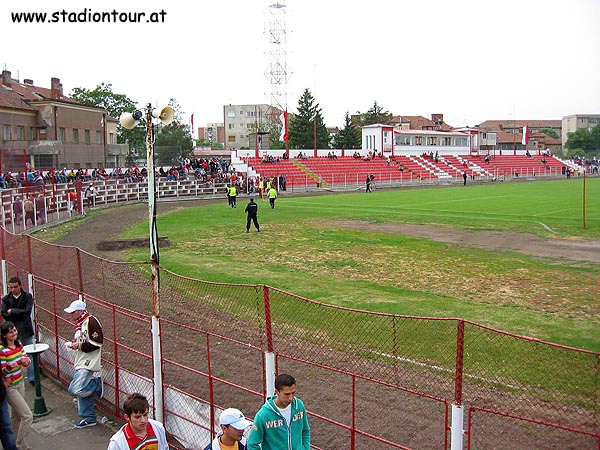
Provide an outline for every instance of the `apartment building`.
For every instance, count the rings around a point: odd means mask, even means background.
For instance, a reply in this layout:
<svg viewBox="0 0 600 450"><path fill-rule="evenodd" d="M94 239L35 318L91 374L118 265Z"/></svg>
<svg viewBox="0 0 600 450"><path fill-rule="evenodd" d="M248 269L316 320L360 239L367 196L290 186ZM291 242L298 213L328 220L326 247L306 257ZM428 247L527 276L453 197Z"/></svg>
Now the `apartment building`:
<svg viewBox="0 0 600 450"><path fill-rule="evenodd" d="M274 121L279 121L280 111L276 108L266 104L236 105L224 105L224 119L225 149L256 149L257 146L264 148L269 148L262 141L261 134L270 131L271 125Z"/></svg>
<svg viewBox="0 0 600 450"><path fill-rule="evenodd" d="M60 78L50 78L50 88L36 86L32 79L15 80L9 70L3 70L0 81L0 151L2 170L22 170L25 162L32 167L46 169L63 167L80 168L106 167L124 165L128 152L128 144L117 144L117 119L109 116L103 108L83 105L64 95Z"/></svg>
<svg viewBox="0 0 600 450"><path fill-rule="evenodd" d="M573 115L569 115L562 118L562 143L563 148L568 138L568 132L574 132L580 128L588 129L589 131L600 123L600 114L575 114Z"/></svg>

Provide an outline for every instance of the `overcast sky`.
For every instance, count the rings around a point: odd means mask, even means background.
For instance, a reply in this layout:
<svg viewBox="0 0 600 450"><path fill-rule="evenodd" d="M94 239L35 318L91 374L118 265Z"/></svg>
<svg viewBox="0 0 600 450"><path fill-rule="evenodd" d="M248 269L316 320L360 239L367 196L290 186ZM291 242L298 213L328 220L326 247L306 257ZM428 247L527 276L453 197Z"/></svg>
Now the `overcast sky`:
<svg viewBox="0 0 600 450"><path fill-rule="evenodd" d="M288 85L288 110L295 112L301 92L308 87L321 107L327 126L342 125L345 112L367 111L375 102L394 115L420 115L443 114L446 122L454 126L474 125L490 119L559 119L568 114L600 112L600 0L506 0L499 2L476 0L383 1L355 2L344 0L280 0L286 5ZM32 0L25 2L0 2L1 66L20 79L33 79L36 86L50 87L50 77L59 77L68 96L74 87L92 89L101 83L113 84L113 92L127 95L141 106L149 102L163 106L174 96L187 117L194 112L194 126L223 121L223 104L270 103L270 87L267 76L269 61L269 6L276 0L165 1ZM12 23L12 12L84 12L85 7L93 12L144 12L147 16L164 11L164 23Z"/></svg>

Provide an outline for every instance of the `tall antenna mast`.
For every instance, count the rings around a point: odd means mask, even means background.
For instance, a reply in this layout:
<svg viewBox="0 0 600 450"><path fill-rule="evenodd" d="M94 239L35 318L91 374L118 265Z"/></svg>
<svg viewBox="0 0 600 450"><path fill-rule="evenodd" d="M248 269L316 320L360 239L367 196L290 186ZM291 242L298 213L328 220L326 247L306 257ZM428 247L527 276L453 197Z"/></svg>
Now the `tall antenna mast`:
<svg viewBox="0 0 600 450"><path fill-rule="evenodd" d="M270 0L269 9L269 20L267 36L269 40L269 64L267 72L265 74L270 84L270 105L282 111L287 111L287 83L291 73L288 68L286 58L286 42L287 34L285 16L285 11L286 5L284 1Z"/></svg>

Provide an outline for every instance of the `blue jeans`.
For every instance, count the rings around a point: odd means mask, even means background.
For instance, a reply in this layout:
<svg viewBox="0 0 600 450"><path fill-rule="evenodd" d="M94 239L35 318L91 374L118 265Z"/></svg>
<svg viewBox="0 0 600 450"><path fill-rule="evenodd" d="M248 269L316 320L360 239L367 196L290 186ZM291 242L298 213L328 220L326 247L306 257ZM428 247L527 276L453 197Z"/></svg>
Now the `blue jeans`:
<svg viewBox="0 0 600 450"><path fill-rule="evenodd" d="M30 381L34 381L34 372L33 361L27 368L27 379ZM20 338L20 342L24 345L34 344L34 336L32 335L33 336L22 338Z"/></svg>
<svg viewBox="0 0 600 450"><path fill-rule="evenodd" d="M100 378L93 378L94 372L86 369L78 369L75 372L68 389L69 393L78 397L78 415L89 423L97 421L95 409L94 394L99 388L101 382Z"/></svg>
<svg viewBox="0 0 600 450"><path fill-rule="evenodd" d="M5 450L17 450L16 443L16 439L11 426L11 418L10 418L8 401L4 399L4 401L0 403L0 442Z"/></svg>

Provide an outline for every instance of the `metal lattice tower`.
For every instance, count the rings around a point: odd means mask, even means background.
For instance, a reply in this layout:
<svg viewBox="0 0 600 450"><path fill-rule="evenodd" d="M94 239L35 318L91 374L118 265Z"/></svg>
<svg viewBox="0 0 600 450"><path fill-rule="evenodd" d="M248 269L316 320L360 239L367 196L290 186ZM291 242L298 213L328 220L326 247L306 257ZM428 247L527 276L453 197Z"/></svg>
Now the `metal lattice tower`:
<svg viewBox="0 0 600 450"><path fill-rule="evenodd" d="M270 1L269 8L269 21L267 35L269 42L269 64L267 72L265 74L270 84L270 105L282 111L287 110L287 83L291 74L287 65L286 58L286 39L287 35L285 17L285 11L286 5L284 1Z"/></svg>

